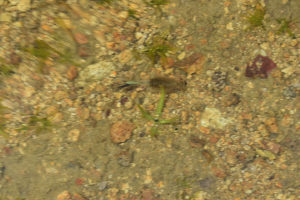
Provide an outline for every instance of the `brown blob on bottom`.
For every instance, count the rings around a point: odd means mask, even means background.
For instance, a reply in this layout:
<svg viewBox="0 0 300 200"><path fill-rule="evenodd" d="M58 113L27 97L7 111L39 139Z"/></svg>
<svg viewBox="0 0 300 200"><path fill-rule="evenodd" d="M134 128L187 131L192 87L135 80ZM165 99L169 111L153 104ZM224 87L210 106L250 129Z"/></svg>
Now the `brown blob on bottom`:
<svg viewBox="0 0 300 200"><path fill-rule="evenodd" d="M258 77L263 78L267 78L269 73L275 68L277 67L275 63L268 57L266 56L258 55L256 57L251 65L247 65L246 71L245 72L245 76L248 77L253 78Z"/></svg>

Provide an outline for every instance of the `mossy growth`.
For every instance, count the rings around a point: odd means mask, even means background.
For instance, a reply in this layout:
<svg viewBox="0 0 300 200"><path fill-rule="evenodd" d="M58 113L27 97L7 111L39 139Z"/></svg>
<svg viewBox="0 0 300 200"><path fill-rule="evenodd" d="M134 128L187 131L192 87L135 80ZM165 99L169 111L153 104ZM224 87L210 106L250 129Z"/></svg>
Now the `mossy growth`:
<svg viewBox="0 0 300 200"><path fill-rule="evenodd" d="M39 71L42 72L43 72L46 60L50 58L51 56L58 57L56 60L57 62L62 63L66 63L77 64L76 62L72 61L71 56L69 53L62 53L48 44L48 43L42 40L36 39L32 45L32 46L24 48L22 49L26 52L27 52L38 59L39 65Z"/></svg>
<svg viewBox="0 0 300 200"><path fill-rule="evenodd" d="M4 114L4 110L7 108L5 107L1 104L1 98L0 100L0 135L5 136L3 137L7 137L8 135L6 131L5 132L5 127L6 121L3 116Z"/></svg>
<svg viewBox="0 0 300 200"><path fill-rule="evenodd" d="M163 12L161 8L161 6L165 5L169 3L169 0L144 0L144 1L146 4L147 5L155 9L157 13L159 16L163 16Z"/></svg>
<svg viewBox="0 0 300 200"><path fill-rule="evenodd" d="M14 73L14 70L15 66L7 64L6 63L4 59L0 58L0 76L8 76Z"/></svg>
<svg viewBox="0 0 300 200"><path fill-rule="evenodd" d="M282 19L276 19L276 20L280 26L276 33L279 34L283 34L287 33L290 37L294 38L296 37L294 33L292 32L291 27L293 23L293 20L284 18L280 18Z"/></svg>
<svg viewBox="0 0 300 200"><path fill-rule="evenodd" d="M159 125L168 124L173 124L177 122L177 117L176 117L169 119L161 119L164 106L166 93L164 87L161 86L160 94L160 98L154 116L150 114L150 112L144 109L141 105L137 104L138 107L143 117L144 118L150 121L153 121L154 123L154 124L151 128L150 132L151 136L158 136L159 134L158 129Z"/></svg>
<svg viewBox="0 0 300 200"><path fill-rule="evenodd" d="M132 9L128 9L128 17L134 19L138 20L139 19L136 15L137 13L138 12Z"/></svg>
<svg viewBox="0 0 300 200"><path fill-rule="evenodd" d="M146 46L144 50L143 49L143 54L147 56L152 62L154 64L158 63L158 61L166 62L167 56L167 55L172 49L171 43L168 41L167 36L161 35L155 35L157 36L153 36L153 37L150 41L146 42Z"/></svg>
<svg viewBox="0 0 300 200"><path fill-rule="evenodd" d="M44 72L45 63L46 61L54 52L59 53L58 51L57 51L53 48L46 42L42 40L36 39L32 45L33 46L23 48L24 51L30 54L38 59L38 68L39 72Z"/></svg>
<svg viewBox="0 0 300 200"><path fill-rule="evenodd" d="M260 6L257 6L255 10L251 15L247 17L247 21L248 21L250 27L248 28L255 28L260 27L264 28L263 20L264 20L265 13L265 9Z"/></svg>
<svg viewBox="0 0 300 200"><path fill-rule="evenodd" d="M14 66L9 65L2 63L0 63L0 75L4 76L8 76L12 74L13 74L14 70Z"/></svg>
<svg viewBox="0 0 300 200"><path fill-rule="evenodd" d="M19 131L31 130L35 130L39 133L43 131L48 130L52 127L52 124L47 117L42 117L37 115L33 115L29 117L29 120L27 124L23 124L20 128L16 129Z"/></svg>

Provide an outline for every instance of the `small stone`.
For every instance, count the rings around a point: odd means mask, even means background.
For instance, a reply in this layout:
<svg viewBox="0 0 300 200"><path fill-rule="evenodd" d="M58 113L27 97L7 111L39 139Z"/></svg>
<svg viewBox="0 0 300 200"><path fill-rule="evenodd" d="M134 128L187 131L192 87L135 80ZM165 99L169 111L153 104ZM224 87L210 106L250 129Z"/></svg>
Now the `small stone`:
<svg viewBox="0 0 300 200"><path fill-rule="evenodd" d="M208 176L210 177L207 177L203 179L202 178L199 182L200 187L204 189L209 189L213 187L214 187L215 183L216 183L216 179L212 176Z"/></svg>
<svg viewBox="0 0 300 200"><path fill-rule="evenodd" d="M48 119L51 119L49 120L55 123L61 122L63 118L63 114L59 112L56 113Z"/></svg>
<svg viewBox="0 0 300 200"><path fill-rule="evenodd" d="M67 78L72 81L73 80L78 76L78 71L76 67L72 65L73 66L70 66L67 72Z"/></svg>
<svg viewBox="0 0 300 200"><path fill-rule="evenodd" d="M131 162L132 162L133 158L133 154L128 151L124 151L120 153L117 157L118 164L123 167L129 167Z"/></svg>
<svg viewBox="0 0 300 200"><path fill-rule="evenodd" d="M233 151L229 151L227 152L226 153L226 162L232 166L233 166L237 163L237 159L236 156L237 158L237 153Z"/></svg>
<svg viewBox="0 0 300 200"><path fill-rule="evenodd" d="M104 44L106 41L106 37L104 31L96 30L98 31L94 31L94 36L96 39L96 40L102 44Z"/></svg>
<svg viewBox="0 0 300 200"><path fill-rule="evenodd" d="M82 81L84 85L86 82L99 81L108 76L112 73L115 69L114 63L106 61L100 61L100 62L90 65L81 70L79 74L79 82Z"/></svg>
<svg viewBox="0 0 300 200"><path fill-rule="evenodd" d="M118 16L123 19L129 18L128 17L128 12L127 11L123 11L119 13Z"/></svg>
<svg viewBox="0 0 300 200"><path fill-rule="evenodd" d="M84 34L78 33L74 33L74 35L75 39L78 44L87 44L88 43L88 39L87 38Z"/></svg>
<svg viewBox="0 0 300 200"><path fill-rule="evenodd" d="M119 54L118 57L120 63L125 64L129 62L132 58L133 57L131 51L132 50L125 50Z"/></svg>
<svg viewBox="0 0 300 200"><path fill-rule="evenodd" d="M181 112L181 119L183 123L187 123L189 118L189 116L188 111L185 110Z"/></svg>
<svg viewBox="0 0 300 200"><path fill-rule="evenodd" d="M222 179L226 177L227 176L224 170L220 168L216 167L212 167L212 171L215 176L219 178L223 178Z"/></svg>
<svg viewBox="0 0 300 200"><path fill-rule="evenodd" d="M266 126L267 124L268 130L272 133L278 133L279 131L276 120L275 118L268 118L265 122Z"/></svg>
<svg viewBox="0 0 300 200"><path fill-rule="evenodd" d="M131 100L125 103L125 108L129 110L130 109L132 108L134 104L133 103Z"/></svg>
<svg viewBox="0 0 300 200"><path fill-rule="evenodd" d="M115 48L116 44L115 42L106 42L106 48L111 50Z"/></svg>
<svg viewBox="0 0 300 200"><path fill-rule="evenodd" d="M10 63L13 65L18 65L21 61L22 60L20 56L17 54L13 52L13 53L10 54Z"/></svg>
<svg viewBox="0 0 300 200"><path fill-rule="evenodd" d="M268 35L268 40L269 42L273 42L275 39L275 34L273 32L269 32Z"/></svg>
<svg viewBox="0 0 300 200"><path fill-rule="evenodd" d="M293 39L290 43L292 47L296 47L298 43L299 42L295 39Z"/></svg>
<svg viewBox="0 0 300 200"><path fill-rule="evenodd" d="M201 153L204 158L205 158L208 163L212 162L214 160L214 156L208 151L207 150L203 150Z"/></svg>
<svg viewBox="0 0 300 200"><path fill-rule="evenodd" d="M203 148L205 146L206 142L205 140L201 139L196 136L192 135L190 138L190 145L195 148Z"/></svg>
<svg viewBox="0 0 300 200"><path fill-rule="evenodd" d="M227 30L232 30L230 31L234 30L232 22L231 22L227 24L226 27Z"/></svg>
<svg viewBox="0 0 300 200"><path fill-rule="evenodd" d="M72 199L77 200L88 200L86 198L81 195L77 193L73 194L73 195Z"/></svg>
<svg viewBox="0 0 300 200"><path fill-rule="evenodd" d="M102 191L107 188L108 184L108 181L103 181L98 184L98 188L101 192Z"/></svg>
<svg viewBox="0 0 300 200"><path fill-rule="evenodd" d="M144 35L140 32L136 32L135 34L135 38L138 40L142 38Z"/></svg>
<svg viewBox="0 0 300 200"><path fill-rule="evenodd" d="M209 85L209 88L213 91L219 92L223 90L226 85L227 79L227 73L225 72L219 71L215 71L212 75L211 77L212 81L211 80L211 85Z"/></svg>
<svg viewBox="0 0 300 200"><path fill-rule="evenodd" d="M238 94L234 93L231 94L226 98L224 102L225 106L235 106L240 103L240 96Z"/></svg>
<svg viewBox="0 0 300 200"><path fill-rule="evenodd" d="M69 131L68 136L68 140L73 142L77 142L79 138L80 134L80 131L77 129L71 129L73 130Z"/></svg>
<svg viewBox="0 0 300 200"><path fill-rule="evenodd" d="M56 92L54 96L55 100L60 101L65 98L67 97L67 93L64 91L59 90L59 91Z"/></svg>
<svg viewBox="0 0 300 200"><path fill-rule="evenodd" d="M71 200L71 195L68 191L64 191L57 196L57 200Z"/></svg>
<svg viewBox="0 0 300 200"><path fill-rule="evenodd" d="M31 0L20 0L17 6L17 8L20 12L24 12L28 11L31 7Z"/></svg>
<svg viewBox="0 0 300 200"><path fill-rule="evenodd" d="M218 109L214 108L205 108L205 109L202 115L201 121L201 125L205 127L208 127L221 129L225 127L226 125L230 123L230 120L223 117L222 116L221 112Z"/></svg>
<svg viewBox="0 0 300 200"><path fill-rule="evenodd" d="M134 124L127 121L120 121L113 124L110 130L110 134L112 142L115 143L120 143L124 142L130 138L133 130L135 129L135 125Z"/></svg>
<svg viewBox="0 0 300 200"><path fill-rule="evenodd" d="M90 112L88 108L86 107L82 108L78 108L77 111L78 116L82 119L87 120L90 116Z"/></svg>
<svg viewBox="0 0 300 200"><path fill-rule="evenodd" d="M2 12L4 13L0 13L0 22L11 22L12 18L11 14L6 12Z"/></svg>
<svg viewBox="0 0 300 200"><path fill-rule="evenodd" d="M199 192L195 192L192 197L191 200L204 200L208 199L208 194L206 192L202 191L197 191Z"/></svg>
<svg viewBox="0 0 300 200"><path fill-rule="evenodd" d="M47 115L51 115L57 112L57 110L56 106L52 106L54 105L50 106L47 108L46 109L46 113Z"/></svg>
<svg viewBox="0 0 300 200"><path fill-rule="evenodd" d="M294 66L289 66L281 70L284 74L285 79L286 78L290 76L295 73L296 69Z"/></svg>
<svg viewBox="0 0 300 200"><path fill-rule="evenodd" d="M289 0L282 0L282 4L284 4L284 5L288 3Z"/></svg>
<svg viewBox="0 0 300 200"><path fill-rule="evenodd" d="M268 151L269 149L272 153L277 154L280 152L280 148L281 148L280 144L275 143L271 142L269 142L268 144L267 142Z"/></svg>
<svg viewBox="0 0 300 200"><path fill-rule="evenodd" d="M179 60L183 60L185 57L186 53L184 52L183 52L179 54L178 57Z"/></svg>
<svg viewBox="0 0 300 200"><path fill-rule="evenodd" d="M140 200L150 200L155 199L154 194L154 192L153 191L149 189L144 189L146 190L143 190L141 195L142 199Z"/></svg>
<svg viewBox="0 0 300 200"><path fill-rule="evenodd" d="M28 86L27 88L26 86L23 92L24 97L28 98L32 96L35 92L35 89L32 87Z"/></svg>

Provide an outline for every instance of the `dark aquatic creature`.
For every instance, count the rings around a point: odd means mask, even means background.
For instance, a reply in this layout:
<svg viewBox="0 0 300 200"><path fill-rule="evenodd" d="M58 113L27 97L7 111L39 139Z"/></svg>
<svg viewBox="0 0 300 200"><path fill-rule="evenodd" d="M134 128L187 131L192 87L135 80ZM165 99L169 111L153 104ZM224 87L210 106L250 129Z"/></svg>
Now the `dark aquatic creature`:
<svg viewBox="0 0 300 200"><path fill-rule="evenodd" d="M131 88L136 87L140 85L148 85L152 88L159 89L162 87L165 88L166 92L169 93L175 92L178 91L182 91L186 90L186 88L187 84L185 80L177 79L173 78L161 77L155 77L153 78L152 78L148 81L139 82L133 81L128 81L123 84L124 85L119 86L119 89L127 88Z"/></svg>
<svg viewBox="0 0 300 200"><path fill-rule="evenodd" d="M269 73L275 68L277 67L275 63L268 57L266 56L258 55L256 57L251 65L247 65L246 71L245 72L245 76L247 77L254 78L258 77L263 78L267 78Z"/></svg>

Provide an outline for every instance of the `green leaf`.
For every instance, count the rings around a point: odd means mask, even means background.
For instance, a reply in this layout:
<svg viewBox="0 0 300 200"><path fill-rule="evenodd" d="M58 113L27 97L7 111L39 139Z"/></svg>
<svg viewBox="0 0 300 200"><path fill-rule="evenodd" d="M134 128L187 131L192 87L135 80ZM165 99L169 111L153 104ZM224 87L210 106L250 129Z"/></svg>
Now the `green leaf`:
<svg viewBox="0 0 300 200"><path fill-rule="evenodd" d="M178 118L176 117L166 120L162 119L157 122L160 124L169 124L176 123Z"/></svg>
<svg viewBox="0 0 300 200"><path fill-rule="evenodd" d="M156 114L159 119L161 117L164 105L165 97L165 90L163 86L160 86L161 89L161 93L159 102L156 110Z"/></svg>
<svg viewBox="0 0 300 200"><path fill-rule="evenodd" d="M144 109L138 104L137 105L138 107L142 114L142 115L145 119L155 121L155 120L149 112Z"/></svg>
<svg viewBox="0 0 300 200"><path fill-rule="evenodd" d="M126 84L131 85L140 85L141 83L140 82L132 81L129 81L125 82Z"/></svg>

